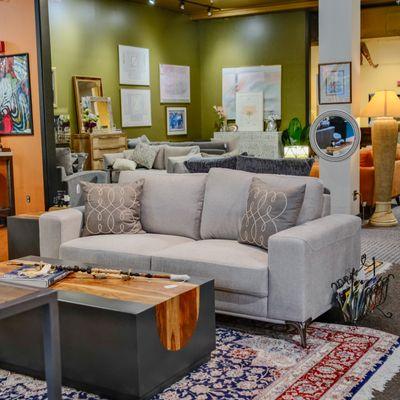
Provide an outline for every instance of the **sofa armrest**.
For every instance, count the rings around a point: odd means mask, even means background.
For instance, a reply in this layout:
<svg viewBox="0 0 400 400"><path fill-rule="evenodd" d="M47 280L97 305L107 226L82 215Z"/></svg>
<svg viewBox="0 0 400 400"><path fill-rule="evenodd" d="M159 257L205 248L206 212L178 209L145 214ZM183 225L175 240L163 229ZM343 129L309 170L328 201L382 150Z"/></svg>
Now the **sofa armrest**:
<svg viewBox="0 0 400 400"><path fill-rule="evenodd" d="M268 318L284 321L304 322L310 319L314 319L330 309L332 305L333 294L331 284L349 272L352 268L360 265L361 246L360 242L361 222L360 218L348 215L330 215L280 232L270 237L268 245L269 282L268 299Z"/></svg>
<svg viewBox="0 0 400 400"><path fill-rule="evenodd" d="M67 175L64 167L60 166L58 166L56 167L58 172L59 178L60 181L64 181L66 179Z"/></svg>
<svg viewBox="0 0 400 400"><path fill-rule="evenodd" d="M78 208L71 208L64 210L49 212L43 214L39 219L40 254L43 257L59 258L59 250L62 243L75 239L80 237L83 223L83 207Z"/></svg>

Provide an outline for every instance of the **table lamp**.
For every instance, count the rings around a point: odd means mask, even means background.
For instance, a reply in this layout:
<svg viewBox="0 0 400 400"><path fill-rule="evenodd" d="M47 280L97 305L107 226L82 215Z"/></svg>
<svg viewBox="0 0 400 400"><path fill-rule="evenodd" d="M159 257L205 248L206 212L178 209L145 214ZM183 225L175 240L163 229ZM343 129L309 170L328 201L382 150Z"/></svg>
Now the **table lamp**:
<svg viewBox="0 0 400 400"><path fill-rule="evenodd" d="M375 117L372 126L372 141L375 175L375 183L374 196L376 205L374 213L370 220L370 224L374 226L385 227L395 226L398 222L391 209L392 187L396 154L398 135L398 124L394 117L400 117L400 101L397 95L394 91L377 91L361 114L362 117Z"/></svg>

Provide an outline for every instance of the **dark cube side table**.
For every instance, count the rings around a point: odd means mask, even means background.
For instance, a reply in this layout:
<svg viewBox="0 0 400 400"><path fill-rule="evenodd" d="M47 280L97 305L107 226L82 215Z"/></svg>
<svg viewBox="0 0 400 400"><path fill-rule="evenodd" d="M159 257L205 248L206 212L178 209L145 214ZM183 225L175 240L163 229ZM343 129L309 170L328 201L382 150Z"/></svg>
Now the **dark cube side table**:
<svg viewBox="0 0 400 400"><path fill-rule="evenodd" d="M0 283L0 320L33 310L39 308L43 308L43 336L45 369L45 373L47 384L48 400L61 400L61 361L60 354L59 321L57 297L57 292L49 289L40 289L5 283Z"/></svg>
<svg viewBox="0 0 400 400"><path fill-rule="evenodd" d="M22 214L15 216L7 217L8 237L8 259L14 259L21 258L30 255L40 256L39 227L39 218L44 212L37 212L39 213L26 214Z"/></svg>

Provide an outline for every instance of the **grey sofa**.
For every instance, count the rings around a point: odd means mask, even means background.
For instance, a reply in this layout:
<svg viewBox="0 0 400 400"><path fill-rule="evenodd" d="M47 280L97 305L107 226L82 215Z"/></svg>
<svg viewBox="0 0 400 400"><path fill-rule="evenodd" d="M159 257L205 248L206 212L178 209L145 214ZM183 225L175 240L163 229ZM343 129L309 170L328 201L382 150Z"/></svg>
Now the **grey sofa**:
<svg viewBox="0 0 400 400"><path fill-rule="evenodd" d="M140 142L159 147L156 160L164 159L163 165L156 161L152 169L146 170L149 172L158 172L161 170L172 173L184 173L188 172L184 165L184 161L192 157L201 158L201 153L217 157L222 156L226 153L236 150L234 144L229 141L196 141L174 142L150 142L146 136L142 136L134 139L128 139L128 150L134 149ZM114 162L119 158L125 158L126 151L122 153L112 153L104 154L103 159L103 170L109 173L109 181L114 183L118 181L120 171L113 169Z"/></svg>
<svg viewBox="0 0 400 400"><path fill-rule="evenodd" d="M120 183L133 181L141 178L145 179L142 201L141 218L142 224L147 233L136 235L110 235L82 237L83 209L72 209L44 214L40 219L40 237L41 255L97 264L113 268L151 270L215 278L216 312L264 321L293 324L298 330L305 346L305 329L310 322L331 308L332 300L331 284L360 263L360 238L361 222L358 217L346 215L330 215L330 195L323 195L323 183L316 178L259 174L223 169L211 169L208 174L147 174L140 171L122 171L120 177ZM269 251L242 244L237 241L240 218L245 210L250 182L253 176L284 187L306 183L305 199L296 226L276 234L269 238Z"/></svg>

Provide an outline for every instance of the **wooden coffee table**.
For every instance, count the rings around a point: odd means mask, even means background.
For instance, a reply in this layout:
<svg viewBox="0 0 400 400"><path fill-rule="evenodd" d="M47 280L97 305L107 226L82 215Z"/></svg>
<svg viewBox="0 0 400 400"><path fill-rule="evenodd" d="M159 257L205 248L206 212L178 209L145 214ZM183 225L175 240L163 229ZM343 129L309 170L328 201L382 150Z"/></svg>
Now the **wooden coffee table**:
<svg viewBox="0 0 400 400"><path fill-rule="evenodd" d="M58 294L59 308L63 383L84 390L115 399L146 399L178 380L187 373L208 360L215 347L215 316L213 280L193 277L189 282L174 282L163 279L136 278L128 281L112 278L97 280L86 274L72 274L52 287ZM43 378L44 368L41 352L40 313L33 311L7 319L0 326L0 367ZM16 267L6 263L0 263L0 275ZM26 257L32 261L42 261L61 264L60 260ZM25 342L24 353L20 348Z"/></svg>

